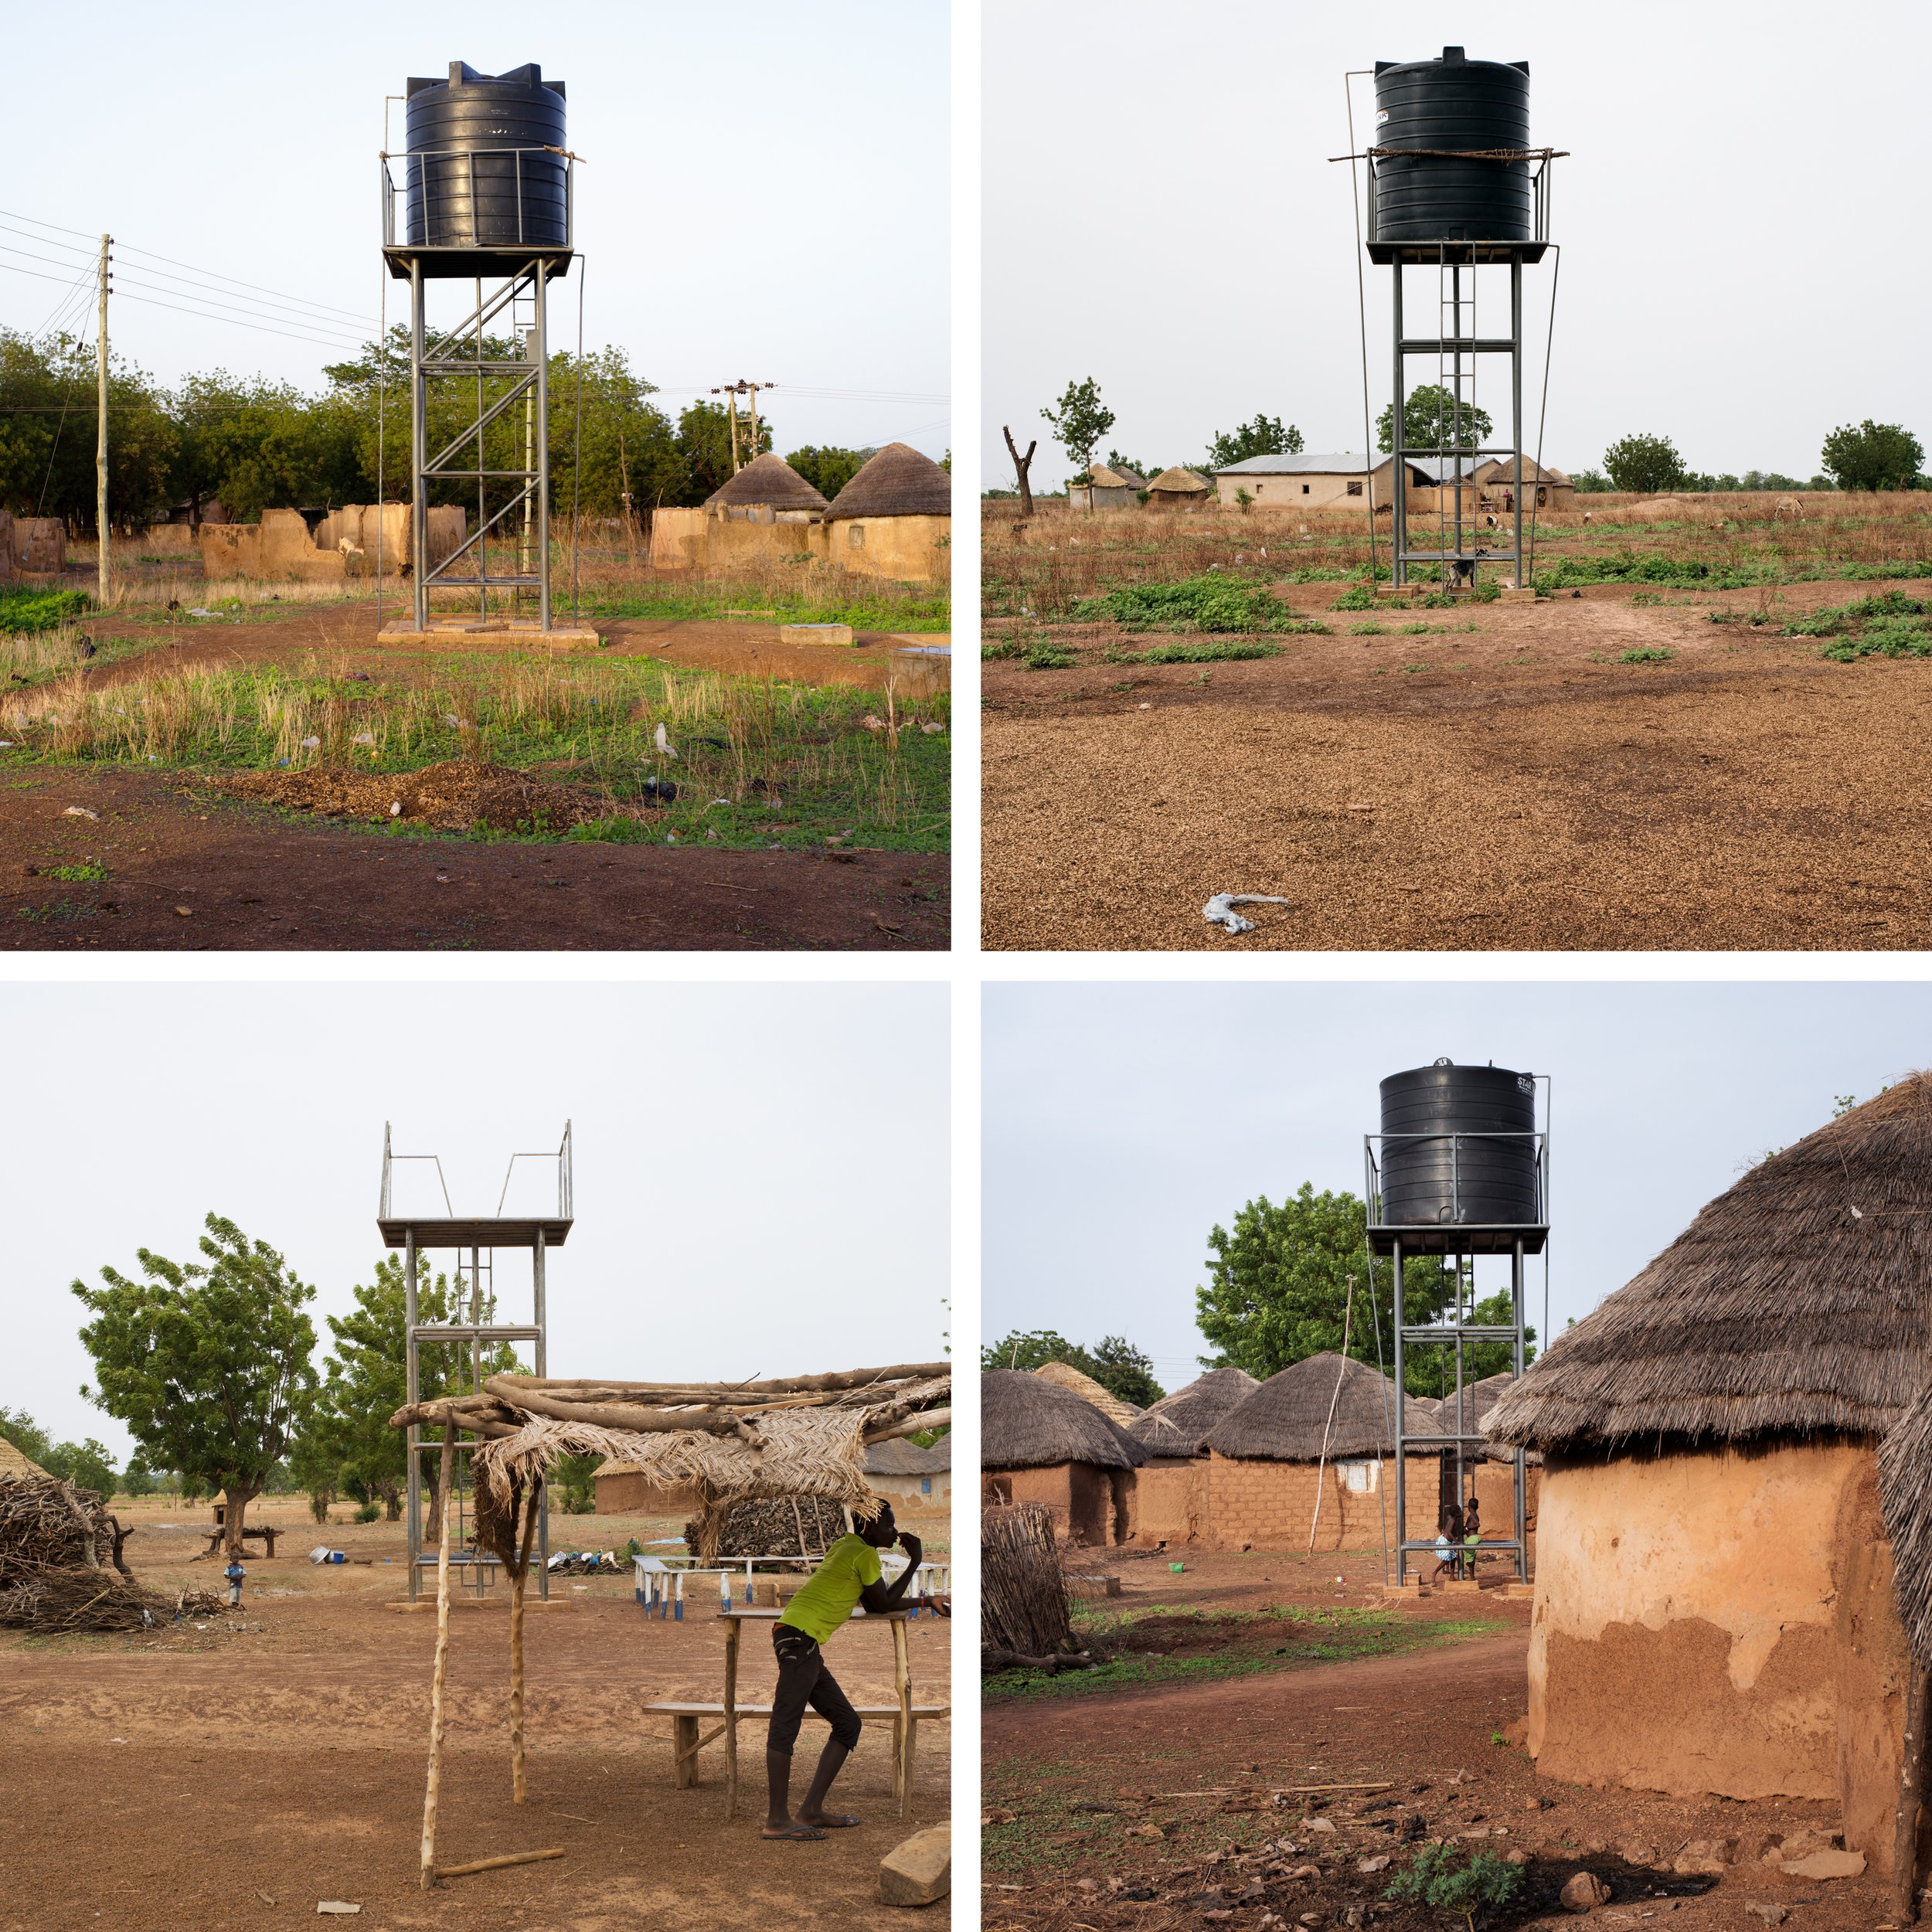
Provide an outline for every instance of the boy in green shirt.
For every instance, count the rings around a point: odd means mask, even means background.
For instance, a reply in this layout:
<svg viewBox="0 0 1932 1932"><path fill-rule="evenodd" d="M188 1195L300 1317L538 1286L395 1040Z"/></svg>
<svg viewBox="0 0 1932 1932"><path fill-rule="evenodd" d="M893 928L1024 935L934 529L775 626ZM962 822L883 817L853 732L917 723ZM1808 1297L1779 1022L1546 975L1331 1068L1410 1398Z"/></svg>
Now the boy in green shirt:
<svg viewBox="0 0 1932 1932"><path fill-rule="evenodd" d="M822 1840L827 1829L857 1826L857 1816L826 1813L823 1806L830 1787L861 1735L861 1721L823 1661L821 1648L859 1605L874 1615L907 1607L930 1607L949 1614L946 1600L906 1595L923 1556L920 1539L897 1531L889 1505L883 1505L876 1518L835 1542L808 1582L795 1596L774 1628L779 1674L767 1742L768 1814L762 1835L768 1839ZM828 1721L832 1732L796 1818L788 1808L792 1752L808 1703ZM897 1542L910 1560L904 1572L889 1586L884 1584L878 1553Z"/></svg>

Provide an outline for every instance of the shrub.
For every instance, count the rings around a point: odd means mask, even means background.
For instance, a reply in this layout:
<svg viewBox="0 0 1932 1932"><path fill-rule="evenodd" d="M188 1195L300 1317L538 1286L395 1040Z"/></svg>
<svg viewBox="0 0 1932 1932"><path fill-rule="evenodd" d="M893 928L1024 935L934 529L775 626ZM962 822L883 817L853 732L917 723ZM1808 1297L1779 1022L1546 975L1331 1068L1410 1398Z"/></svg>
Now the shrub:
<svg viewBox="0 0 1932 1932"><path fill-rule="evenodd" d="M1065 648L1044 641L1028 649L1023 661L1023 668L1030 671L1064 668L1075 666L1078 661L1075 654Z"/></svg>
<svg viewBox="0 0 1932 1932"><path fill-rule="evenodd" d="M60 624L83 615L91 606L87 594L76 590L46 590L23 587L0 588L0 633L28 634L57 628Z"/></svg>
<svg viewBox="0 0 1932 1932"><path fill-rule="evenodd" d="M1331 607L1335 611L1368 611L1376 608L1376 598L1372 587L1366 583L1355 585L1339 596Z"/></svg>
<svg viewBox="0 0 1932 1932"><path fill-rule="evenodd" d="M1487 1908L1505 1909L1516 1900L1524 1887L1522 1870L1486 1850L1471 1855L1467 1866L1458 1869L1458 1852L1451 1845L1425 1846L1409 1866L1386 1890L1384 1898L1391 1901L1419 1901L1434 1908L1461 1912L1473 1932L1477 1913Z"/></svg>
<svg viewBox="0 0 1932 1932"><path fill-rule="evenodd" d="M354 1520L358 1524L373 1523L381 1519L383 1509L379 1502L372 1500L362 1503L355 1512Z"/></svg>
<svg viewBox="0 0 1932 1932"><path fill-rule="evenodd" d="M1669 438L1639 433L1626 435L1605 451L1602 465L1617 490L1645 495L1668 490L1688 480L1685 464Z"/></svg>
<svg viewBox="0 0 1932 1932"><path fill-rule="evenodd" d="M1878 424L1868 418L1858 426L1842 426L1825 439L1821 460L1842 489L1871 491L1915 488L1925 453L1920 441L1901 425Z"/></svg>

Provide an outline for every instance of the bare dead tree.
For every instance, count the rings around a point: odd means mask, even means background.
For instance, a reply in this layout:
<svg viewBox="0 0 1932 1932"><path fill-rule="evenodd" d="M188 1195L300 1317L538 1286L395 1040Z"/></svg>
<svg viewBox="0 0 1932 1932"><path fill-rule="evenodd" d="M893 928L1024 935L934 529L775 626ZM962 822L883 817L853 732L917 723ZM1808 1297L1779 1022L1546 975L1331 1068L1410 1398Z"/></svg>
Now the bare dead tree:
<svg viewBox="0 0 1932 1932"><path fill-rule="evenodd" d="M1037 448L1037 440L1031 440L1023 457L1019 452L1010 429L1003 426L1003 433L1008 449L1015 464L1023 517L1029 519L1035 514L1029 479L1030 464Z"/></svg>

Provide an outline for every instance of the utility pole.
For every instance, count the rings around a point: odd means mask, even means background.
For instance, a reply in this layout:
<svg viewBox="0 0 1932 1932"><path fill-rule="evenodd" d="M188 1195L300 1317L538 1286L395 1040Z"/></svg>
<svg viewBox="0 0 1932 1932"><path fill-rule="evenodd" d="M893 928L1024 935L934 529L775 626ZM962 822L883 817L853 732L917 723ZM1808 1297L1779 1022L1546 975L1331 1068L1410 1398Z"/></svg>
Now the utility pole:
<svg viewBox="0 0 1932 1932"><path fill-rule="evenodd" d="M110 280L110 234L101 235L98 297L97 367L97 515L98 559L97 600L104 609L108 603L110 591L110 543L108 513L108 338L107 307Z"/></svg>
<svg viewBox="0 0 1932 1932"><path fill-rule="evenodd" d="M757 399L760 389L777 386L776 383L751 382L740 378L735 382L713 388L709 393L726 396L731 436L733 474L736 474L742 466L739 454L739 430L740 413L736 399L742 395L748 397L749 451L747 461L758 455L760 435Z"/></svg>

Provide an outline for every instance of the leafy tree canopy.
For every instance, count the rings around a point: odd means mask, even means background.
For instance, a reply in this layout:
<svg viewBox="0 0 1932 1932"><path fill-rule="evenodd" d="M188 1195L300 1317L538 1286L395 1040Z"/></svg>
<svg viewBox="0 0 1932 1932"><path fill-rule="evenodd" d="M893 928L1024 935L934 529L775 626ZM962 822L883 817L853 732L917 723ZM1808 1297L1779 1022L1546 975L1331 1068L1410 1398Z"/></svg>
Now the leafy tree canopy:
<svg viewBox="0 0 1932 1932"><path fill-rule="evenodd" d="M1070 381L1055 406L1043 409L1041 413L1065 450L1076 472L1090 468L1096 450L1116 423L1115 413L1104 406L1096 380L1090 377L1077 383Z"/></svg>
<svg viewBox="0 0 1932 1932"><path fill-rule="evenodd" d="M0 1434L25 1455L50 1475L97 1492L105 1499L112 1497L119 1485L111 1450L92 1437L79 1444L57 1441L26 1411L0 1406Z"/></svg>
<svg viewBox="0 0 1932 1932"><path fill-rule="evenodd" d="M1218 1352L1204 1366L1237 1366L1262 1381L1293 1363L1325 1352L1341 1352L1352 1278L1354 1313L1347 1321L1349 1357L1393 1369L1393 1314L1386 1264L1379 1262L1373 1309L1369 1298L1364 1204L1349 1192L1317 1192L1305 1182L1295 1195L1277 1204L1263 1196L1243 1206L1230 1230L1216 1226L1209 1236L1208 1283L1196 1288L1197 1325ZM1405 1313L1410 1325L1429 1322L1454 1304L1454 1285L1434 1258L1417 1257L1404 1264ZM1417 1348L1405 1357L1405 1381L1411 1395L1441 1393L1448 1350ZM1464 1345L1466 1383L1510 1366L1509 1345L1482 1342ZM1508 1321L1507 1294L1478 1303L1475 1319L1492 1324Z"/></svg>
<svg viewBox="0 0 1932 1932"><path fill-rule="evenodd" d="M246 1504L261 1491L309 1412L318 1382L311 1360L317 1336L305 1308L316 1291L296 1278L277 1252L246 1236L233 1222L210 1213L199 1245L202 1260L180 1264L144 1248L138 1251L140 1280L104 1267L99 1287L75 1281L72 1291L94 1315L80 1336L94 1361L98 1386L81 1392L123 1423L150 1465L169 1467L227 1494L230 1547L238 1548Z"/></svg>
<svg viewBox="0 0 1932 1932"><path fill-rule="evenodd" d="M1161 1399L1165 1392L1154 1376L1150 1358L1121 1336L1105 1336L1091 1351L1050 1330L1013 1332L981 1351L982 1369L1009 1369L1031 1371L1052 1362L1060 1362L1087 1375L1119 1399L1145 1407Z"/></svg>
<svg viewBox="0 0 1932 1932"><path fill-rule="evenodd" d="M805 446L787 454L784 461L829 500L833 498L876 451L848 449L833 446Z"/></svg>
<svg viewBox="0 0 1932 1932"><path fill-rule="evenodd" d="M1876 423L1869 418L1856 427L1845 425L1833 431L1824 444L1820 460L1840 488L1845 490L1900 489L1919 486L1925 452L1920 442L1901 425Z"/></svg>
<svg viewBox="0 0 1932 1932"><path fill-rule="evenodd" d="M1251 421L1239 425L1233 432L1214 432L1205 459L1207 469L1215 471L1253 456L1300 452L1304 446L1299 427L1258 412Z"/></svg>
<svg viewBox="0 0 1932 1932"><path fill-rule="evenodd" d="M1446 386L1424 385L1407 394L1404 405L1403 446L1407 449L1451 454L1470 451L1485 445L1492 433L1492 417L1464 396L1458 414L1454 392ZM1378 447L1383 454L1393 453L1394 406L1392 400L1377 420Z"/></svg>
<svg viewBox="0 0 1932 1932"><path fill-rule="evenodd" d="M1616 490L1647 495L1683 487L1689 476L1683 461L1669 437L1638 433L1624 436L1605 451L1602 464Z"/></svg>

